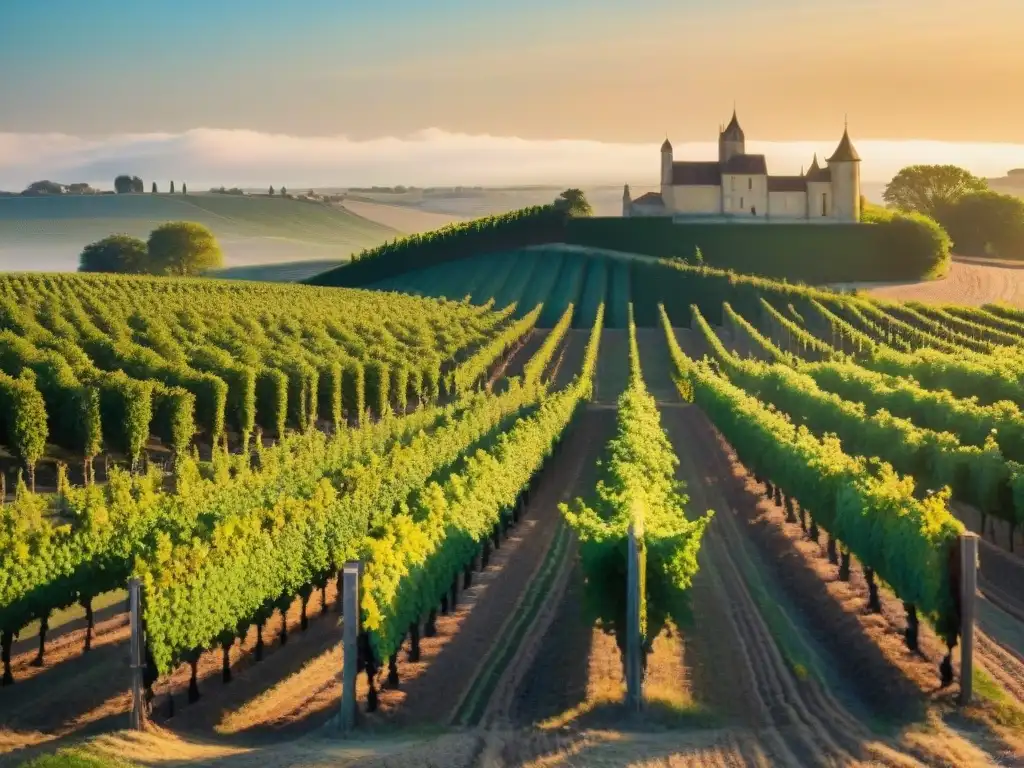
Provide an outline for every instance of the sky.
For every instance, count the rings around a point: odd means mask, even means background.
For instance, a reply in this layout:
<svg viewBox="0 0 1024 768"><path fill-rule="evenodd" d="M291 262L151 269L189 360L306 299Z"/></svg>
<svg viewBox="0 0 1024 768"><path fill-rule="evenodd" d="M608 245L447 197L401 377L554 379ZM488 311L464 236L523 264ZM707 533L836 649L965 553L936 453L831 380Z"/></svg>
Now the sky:
<svg viewBox="0 0 1024 768"><path fill-rule="evenodd" d="M57 180L104 181L120 152L145 177L193 176L200 183L376 184L515 183L512 177L539 174L656 184L658 167L650 152L668 134L677 148L710 156L703 148L736 105L750 144L768 152L772 172L797 172L808 147L829 151L841 135L845 116L864 161L864 177L883 179L906 159L937 155L995 176L1019 162L1024 141L1024 100L1014 96L1024 78L1024 2L1017 0L518 0L289 0L0 0L0 189L43 177L98 172L106 175ZM317 167L314 156L326 151L331 161Z"/></svg>

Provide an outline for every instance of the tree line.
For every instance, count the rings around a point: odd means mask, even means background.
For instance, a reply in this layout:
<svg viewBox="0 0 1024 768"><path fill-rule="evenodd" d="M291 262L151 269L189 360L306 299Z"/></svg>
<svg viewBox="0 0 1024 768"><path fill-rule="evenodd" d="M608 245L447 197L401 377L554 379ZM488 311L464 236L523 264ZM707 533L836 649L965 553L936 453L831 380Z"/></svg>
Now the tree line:
<svg viewBox="0 0 1024 768"><path fill-rule="evenodd" d="M206 226L195 222L175 221L163 224L154 229L146 240L125 234L114 234L86 246L80 256L79 272L188 276L223 267L223 254L216 238Z"/></svg>
<svg viewBox="0 0 1024 768"><path fill-rule="evenodd" d="M902 169L888 184L883 193L883 199L888 206L929 216L939 223L951 238L954 251L961 255L1024 259L1024 200L1016 196L1000 193L989 188L988 182L955 165L912 165Z"/></svg>

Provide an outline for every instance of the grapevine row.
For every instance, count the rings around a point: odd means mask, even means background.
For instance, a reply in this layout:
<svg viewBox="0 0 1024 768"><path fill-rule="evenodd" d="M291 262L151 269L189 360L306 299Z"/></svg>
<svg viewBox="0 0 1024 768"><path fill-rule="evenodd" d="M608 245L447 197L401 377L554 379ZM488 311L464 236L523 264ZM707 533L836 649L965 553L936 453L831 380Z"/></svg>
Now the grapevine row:
<svg viewBox="0 0 1024 768"><path fill-rule="evenodd" d="M959 626L951 568L952 556L963 527L949 512L941 493L922 499L915 498L913 480L898 475L889 464L847 455L834 437L818 438L717 374L707 363L694 362L682 352L671 330L671 322L662 307L662 319L677 372L680 393L700 407L737 452L739 459L758 477L765 478L795 501L865 566L871 580L877 573L907 605L926 615L951 642Z"/></svg>
<svg viewBox="0 0 1024 768"><path fill-rule="evenodd" d="M660 423L657 404L645 387L641 372L635 325L630 311L630 382L618 401L617 436L607 444L598 484L590 500L575 499L571 505L561 504L560 509L580 538L582 562L590 604L600 625L614 631L620 650L625 653L627 621L627 540L632 529L640 559L641 634L646 655L669 619L680 625L686 614L686 594L697 571L697 553L712 512L691 521L686 514L688 499L674 473L679 462Z"/></svg>

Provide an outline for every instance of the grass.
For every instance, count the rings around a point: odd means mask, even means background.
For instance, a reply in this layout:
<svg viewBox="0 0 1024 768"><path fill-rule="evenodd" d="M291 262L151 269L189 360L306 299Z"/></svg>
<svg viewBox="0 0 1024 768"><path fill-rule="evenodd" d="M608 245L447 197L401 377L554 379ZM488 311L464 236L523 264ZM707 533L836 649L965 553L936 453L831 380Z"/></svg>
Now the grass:
<svg viewBox="0 0 1024 768"><path fill-rule="evenodd" d="M293 261L271 264L249 265L226 268L212 272L209 276L221 279L228 279L271 282L298 282L334 268L343 264L344 260L323 259L325 260L313 260Z"/></svg>
<svg viewBox="0 0 1024 768"><path fill-rule="evenodd" d="M396 230L339 208L324 204L263 196L237 196L210 194L134 194L0 199L0 268L24 269L26 264L52 271L69 271L77 268L77 256L84 245L118 231L145 238L159 224L173 220L189 220L209 226L221 243L228 265L250 263L270 263L303 259L343 260L353 253L400 236Z"/></svg>
<svg viewBox="0 0 1024 768"><path fill-rule="evenodd" d="M21 768L134 768L134 764L118 759L107 757L100 757L75 749L62 749L54 754L44 755L22 764Z"/></svg>
<svg viewBox="0 0 1024 768"><path fill-rule="evenodd" d="M1024 708L1016 701L993 679L983 670L976 667L974 671L974 693L983 719L988 720L1000 726L1019 731L1024 731Z"/></svg>
<svg viewBox="0 0 1024 768"><path fill-rule="evenodd" d="M84 609L80 605L76 604L53 612L49 621L49 631L53 632L65 624L85 617ZM97 596L93 601L93 611L97 613L117 603L125 603L128 596L126 590L115 590ZM40 623L35 620L22 629L18 637L20 642L38 635Z"/></svg>

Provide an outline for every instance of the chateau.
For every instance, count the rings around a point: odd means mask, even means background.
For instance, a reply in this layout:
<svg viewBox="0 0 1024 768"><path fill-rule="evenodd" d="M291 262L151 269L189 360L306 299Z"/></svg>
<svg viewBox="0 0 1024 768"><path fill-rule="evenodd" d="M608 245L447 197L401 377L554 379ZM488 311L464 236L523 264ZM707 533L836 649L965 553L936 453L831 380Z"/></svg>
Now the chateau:
<svg viewBox="0 0 1024 768"><path fill-rule="evenodd" d="M673 160L673 147L667 138L661 148L661 193L651 192L631 201L628 184L623 190L623 216L668 216L715 221L783 222L852 223L860 221L860 157L853 146L846 128L834 153L826 161L826 167L820 167L816 154L807 172L794 176L768 176L765 155L745 153L745 136L734 109L731 121L719 134L718 161Z"/></svg>

